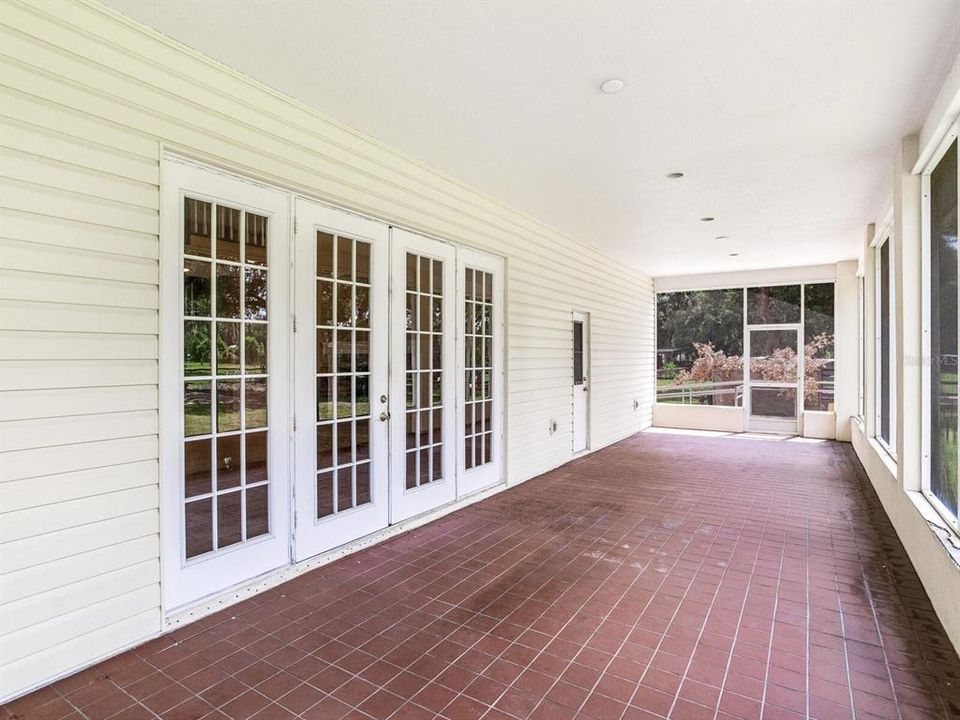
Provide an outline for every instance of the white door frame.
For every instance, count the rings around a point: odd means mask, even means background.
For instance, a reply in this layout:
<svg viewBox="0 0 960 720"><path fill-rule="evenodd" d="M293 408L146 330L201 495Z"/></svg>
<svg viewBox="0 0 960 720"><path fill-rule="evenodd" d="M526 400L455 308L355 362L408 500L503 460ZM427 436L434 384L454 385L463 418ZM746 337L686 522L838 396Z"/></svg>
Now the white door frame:
<svg viewBox="0 0 960 720"><path fill-rule="evenodd" d="M295 449L294 478L296 515L294 549L295 560L300 561L385 528L388 521L388 485L389 441L386 403L379 400L388 393L388 326L389 226L299 197L295 201L296 232L295 237L295 314L297 328L295 334ZM317 518L317 414L316 370L317 322L316 238L318 230L371 243L369 372L371 503Z"/></svg>
<svg viewBox="0 0 960 720"><path fill-rule="evenodd" d="M289 321L290 207L288 194L216 169L168 156L162 163L160 272L161 282L160 324L160 433L162 606L166 615L201 599L216 594L290 562L290 488L288 475L290 452L290 326ZM265 535L187 560L185 556L183 468L184 457L183 288L182 232L184 227L183 203L185 195L268 216L268 427L268 513L271 530ZM211 342L211 353L215 353L215 341Z"/></svg>
<svg viewBox="0 0 960 720"><path fill-rule="evenodd" d="M800 427L803 403L804 362L803 323L763 324L747 324L744 339L744 356L747 360L743 368L745 393L743 401L744 413L744 430L750 432L766 432L798 434ZM757 380L752 379L750 367L752 359L751 346L751 333L763 331L793 331L796 335L797 369L797 382L791 383ZM791 419L752 415L752 388L794 388L796 392L794 417Z"/></svg>
<svg viewBox="0 0 960 720"><path fill-rule="evenodd" d="M457 446L458 498L464 497L504 481L503 423L504 351L504 261L500 257L465 248L457 248L457 333L458 343L456 376L457 380ZM465 431L467 406L466 397L466 373L465 364L467 345L465 338L467 324L465 275L467 269L483 271L492 275L492 382L491 392L493 441L490 462L466 469L466 450Z"/></svg>
<svg viewBox="0 0 960 720"><path fill-rule="evenodd" d="M580 322L582 329L582 381L578 383L577 378L573 377L572 390L572 450L574 454L588 451L590 447L591 408L590 397L591 373L590 350L590 313L572 310L571 327L571 338L573 338L573 328L575 323ZM582 413L583 428L578 430L578 413Z"/></svg>
<svg viewBox="0 0 960 720"><path fill-rule="evenodd" d="M390 523L397 523L454 501L457 497L456 388L457 381L456 340L458 334L456 304L456 249L453 245L397 228L391 228L391 307L390 342L391 354L389 414L391 430L390 497ZM441 303L442 322L441 381L443 408L441 431L442 443L442 478L411 489L406 488L407 435L406 426L407 369L406 364L406 256L408 252L442 261L443 293Z"/></svg>

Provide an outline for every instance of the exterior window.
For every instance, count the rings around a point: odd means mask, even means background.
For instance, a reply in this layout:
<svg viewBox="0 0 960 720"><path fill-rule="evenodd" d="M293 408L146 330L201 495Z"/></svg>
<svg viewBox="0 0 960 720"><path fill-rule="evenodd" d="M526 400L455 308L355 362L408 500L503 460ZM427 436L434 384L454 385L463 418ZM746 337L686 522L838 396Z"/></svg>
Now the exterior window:
<svg viewBox="0 0 960 720"><path fill-rule="evenodd" d="M867 373L867 349L866 345L867 329L867 314L866 297L864 293L864 282L862 276L857 278L857 291L859 302L859 311L857 317L859 321L859 329L857 333L857 355L859 359L857 363L857 415L862 421L866 413Z"/></svg>
<svg viewBox="0 0 960 720"><path fill-rule="evenodd" d="M804 409L810 411L835 411L834 379L834 282L804 285Z"/></svg>
<svg viewBox="0 0 960 720"><path fill-rule="evenodd" d="M929 470L926 489L942 512L952 520L955 527L958 510L958 387L957 383L958 329L958 177L957 144L955 139L929 176L928 209L930 239L929 244L929 281L928 285L930 362L928 393L926 406L929 449Z"/></svg>
<svg viewBox="0 0 960 720"><path fill-rule="evenodd" d="M743 289L730 289L661 293L657 295L657 402L736 406L742 405L743 381L742 356L743 348Z"/></svg>
<svg viewBox="0 0 960 720"><path fill-rule="evenodd" d="M876 436L890 453L894 455L893 445L896 432L895 360L893 350L895 304L893 300L894 277L893 276L891 250L892 242L889 235L881 241L876 250L876 292L877 296L876 343L877 368L876 389Z"/></svg>

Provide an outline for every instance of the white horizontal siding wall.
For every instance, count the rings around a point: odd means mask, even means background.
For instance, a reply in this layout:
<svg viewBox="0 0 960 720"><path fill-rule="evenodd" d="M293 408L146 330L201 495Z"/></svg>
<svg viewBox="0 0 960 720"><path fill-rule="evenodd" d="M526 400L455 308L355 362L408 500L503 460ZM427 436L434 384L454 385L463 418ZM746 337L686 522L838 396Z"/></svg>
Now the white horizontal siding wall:
<svg viewBox="0 0 960 720"><path fill-rule="evenodd" d="M158 633L162 627L159 586L158 347L158 220L161 148L167 147L303 193L429 234L500 254L507 259L507 472L510 483L520 482L571 459L572 309L590 312L592 345L591 444L596 449L650 425L653 396L654 323L652 281L604 255L94 3L5 1L0 4L0 213L0 653L0 698L8 697Z"/></svg>

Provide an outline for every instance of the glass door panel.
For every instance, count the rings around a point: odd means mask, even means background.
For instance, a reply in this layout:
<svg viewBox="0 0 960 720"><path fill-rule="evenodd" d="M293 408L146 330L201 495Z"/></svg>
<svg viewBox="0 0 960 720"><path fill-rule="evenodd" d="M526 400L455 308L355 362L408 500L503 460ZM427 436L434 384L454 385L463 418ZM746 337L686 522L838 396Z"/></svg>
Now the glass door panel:
<svg viewBox="0 0 960 720"><path fill-rule="evenodd" d="M333 235L318 229L316 237L318 275L315 279L317 311L315 327L317 334L316 383L317 403L316 419L317 455L317 519L371 503L370 482L370 366L369 362L370 306L370 272L371 242L341 234Z"/></svg>
<svg viewBox="0 0 960 720"><path fill-rule="evenodd" d="M473 250L458 249L458 293L459 325L463 330L462 350L458 362L458 392L462 394L458 407L458 496L462 497L502 481L502 314L503 310L502 289L503 261L499 258Z"/></svg>
<svg viewBox="0 0 960 720"><path fill-rule="evenodd" d="M452 246L394 228L392 232L392 309L394 333L392 338L394 363L391 381L393 387L404 391L394 393L390 411L393 418L393 449L391 461L391 523L423 513L456 498L456 478L455 445L452 441L455 416L455 375L453 306L455 294L455 251Z"/></svg>
<svg viewBox="0 0 960 720"><path fill-rule="evenodd" d="M185 560L189 560L268 533L270 524L268 504L252 500L266 496L269 477L267 470L268 424L268 376L265 343L268 332L268 269L265 253L247 256L247 244L238 240L245 233L259 238L265 250L270 218L241 210L188 197L184 198L184 363L184 474ZM215 226L214 241L198 247L200 236ZM192 250L205 255L188 255Z"/></svg>
<svg viewBox="0 0 960 720"><path fill-rule="evenodd" d="M296 557L301 560L381 529L387 525L387 318L387 226L299 199L297 203L296 266L297 279L296 320L297 514Z"/></svg>
<svg viewBox="0 0 960 720"><path fill-rule="evenodd" d="M580 312L572 312L572 381L572 451L575 453L587 450L589 442L589 389L588 385L589 365L589 314Z"/></svg>
<svg viewBox="0 0 960 720"><path fill-rule="evenodd" d="M289 562L288 486L283 469L286 439L276 426L289 411L281 388L287 379L282 361L290 338L283 322L289 307L283 290L288 284L289 255L282 239L289 230L286 195L192 165L170 161L164 165L166 207L177 209L167 214L163 230L164 276L163 355L174 360L162 364L164 541L164 606L169 612Z"/></svg>

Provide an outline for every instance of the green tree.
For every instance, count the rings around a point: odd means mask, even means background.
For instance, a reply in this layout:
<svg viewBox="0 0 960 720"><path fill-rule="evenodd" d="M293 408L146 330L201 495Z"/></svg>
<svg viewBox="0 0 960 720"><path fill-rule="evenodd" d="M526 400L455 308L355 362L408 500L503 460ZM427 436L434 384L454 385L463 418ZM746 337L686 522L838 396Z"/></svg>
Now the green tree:
<svg viewBox="0 0 960 720"><path fill-rule="evenodd" d="M729 356L738 356L742 354L743 344L743 289L730 289L660 293L657 297L657 346L659 350L673 350L682 354L673 359L678 367L690 368L698 356L695 343L711 343L715 351L722 351Z"/></svg>

